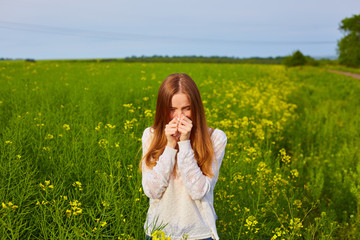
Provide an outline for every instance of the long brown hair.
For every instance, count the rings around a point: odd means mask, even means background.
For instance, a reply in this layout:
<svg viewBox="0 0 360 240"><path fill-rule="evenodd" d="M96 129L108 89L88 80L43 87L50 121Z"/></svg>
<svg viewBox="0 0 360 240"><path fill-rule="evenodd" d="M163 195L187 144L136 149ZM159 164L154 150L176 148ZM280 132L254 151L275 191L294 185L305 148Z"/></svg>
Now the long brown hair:
<svg viewBox="0 0 360 240"><path fill-rule="evenodd" d="M214 176L212 170L212 162L214 155L214 151L211 140L208 127L206 122L204 109L198 88L194 81L186 74L182 73L176 73L170 75L164 80L159 89L158 93L155 118L153 126L151 126L153 130L153 138L147 152L140 161L140 170L143 159L147 166L152 169L157 163L157 161L167 145L167 139L164 132L165 126L170 120L170 110L172 97L178 93L183 93L187 95L190 101L191 116L193 125L190 136L190 141L197 163L204 175L210 177Z"/></svg>

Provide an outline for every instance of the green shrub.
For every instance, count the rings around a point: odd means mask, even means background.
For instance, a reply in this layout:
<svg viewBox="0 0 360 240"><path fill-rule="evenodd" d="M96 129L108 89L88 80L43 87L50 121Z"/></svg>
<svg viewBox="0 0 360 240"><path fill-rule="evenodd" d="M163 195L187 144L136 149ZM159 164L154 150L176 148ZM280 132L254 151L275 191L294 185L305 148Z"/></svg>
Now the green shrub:
<svg viewBox="0 0 360 240"><path fill-rule="evenodd" d="M282 63L288 67L298 66L305 65L307 62L307 60L305 56L298 50L297 51L293 53L293 55L285 57Z"/></svg>

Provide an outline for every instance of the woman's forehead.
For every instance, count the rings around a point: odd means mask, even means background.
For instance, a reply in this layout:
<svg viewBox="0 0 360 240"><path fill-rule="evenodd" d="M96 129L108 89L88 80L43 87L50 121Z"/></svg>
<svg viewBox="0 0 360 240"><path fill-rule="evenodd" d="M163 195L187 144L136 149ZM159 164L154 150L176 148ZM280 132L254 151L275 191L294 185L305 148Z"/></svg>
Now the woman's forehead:
<svg viewBox="0 0 360 240"><path fill-rule="evenodd" d="M173 105L179 105L190 104L189 98L186 94L182 93L177 93L179 94L175 94L172 98L171 103Z"/></svg>

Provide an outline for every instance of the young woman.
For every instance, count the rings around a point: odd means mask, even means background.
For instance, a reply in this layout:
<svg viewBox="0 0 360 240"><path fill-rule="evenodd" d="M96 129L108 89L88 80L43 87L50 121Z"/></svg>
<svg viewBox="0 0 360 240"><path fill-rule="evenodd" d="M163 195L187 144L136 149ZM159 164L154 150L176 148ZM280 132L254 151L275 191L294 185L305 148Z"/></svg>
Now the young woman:
<svg viewBox="0 0 360 240"><path fill-rule="evenodd" d="M143 155L140 165L142 172L142 185L145 193L150 199L150 206L147 213L147 217L144 227L148 240L151 234L154 230L160 229L173 240L180 239L219 239L215 223L217 218L213 204L213 191L218 178L220 168L224 155L227 138L224 132L218 129L212 129L208 127L205 118L204 110L199 91L194 81L187 74L172 74L167 77L159 88L156 109L156 113L153 126L146 128L143 133L142 140Z"/></svg>

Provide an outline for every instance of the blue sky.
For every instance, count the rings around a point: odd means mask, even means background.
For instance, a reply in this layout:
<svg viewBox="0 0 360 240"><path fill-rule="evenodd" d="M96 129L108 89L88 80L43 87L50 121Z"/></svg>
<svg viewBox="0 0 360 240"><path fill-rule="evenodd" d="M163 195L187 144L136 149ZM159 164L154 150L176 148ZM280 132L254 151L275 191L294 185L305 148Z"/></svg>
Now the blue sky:
<svg viewBox="0 0 360 240"><path fill-rule="evenodd" d="M344 37L338 28L342 19L360 13L360 0L275 0L231 1L195 0L171 1L159 0L147 1L113 0L109 1L79 0L31 0L14 0L10 1L0 0L0 58L70 59L87 58L120 58L130 56L175 55L179 56L188 55L243 57L272 57L288 55L297 50L314 57L336 56L337 41Z"/></svg>

